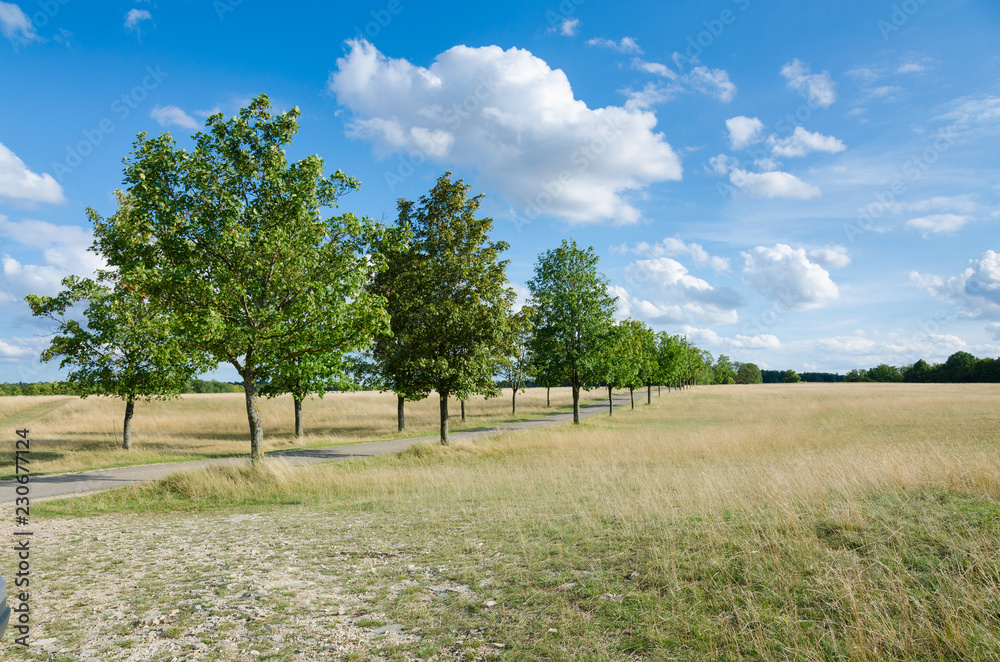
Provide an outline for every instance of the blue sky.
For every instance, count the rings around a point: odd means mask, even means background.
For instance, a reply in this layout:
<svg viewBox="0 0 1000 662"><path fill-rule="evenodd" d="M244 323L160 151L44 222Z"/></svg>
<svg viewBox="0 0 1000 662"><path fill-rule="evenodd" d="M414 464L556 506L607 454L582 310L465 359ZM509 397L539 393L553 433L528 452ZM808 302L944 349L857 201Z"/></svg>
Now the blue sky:
<svg viewBox="0 0 1000 662"><path fill-rule="evenodd" d="M289 5L242 0L84 3L80 0L16 0L0 7L0 381L58 379L57 366L37 364L49 327L31 316L22 298L29 293L54 294L63 275L90 273L101 264L90 252L86 206L110 215L125 158L137 133L168 131L184 145L210 112L233 113L258 93L267 93L278 110L299 106L303 114L291 157L315 153L362 182L362 190L343 198L341 208L392 221L398 197L417 198L447 169L486 195L483 212L495 219L495 236L511 243L509 278L522 295L538 254L570 236L596 249L619 302L619 315L640 318L659 330L686 334L710 352L776 369L845 371L884 362L901 366L922 358L938 362L959 349L983 356L1000 354L1000 48L1000 4L986 0L809 3L751 0L615 3L586 0L493 3L389 1Z"/></svg>

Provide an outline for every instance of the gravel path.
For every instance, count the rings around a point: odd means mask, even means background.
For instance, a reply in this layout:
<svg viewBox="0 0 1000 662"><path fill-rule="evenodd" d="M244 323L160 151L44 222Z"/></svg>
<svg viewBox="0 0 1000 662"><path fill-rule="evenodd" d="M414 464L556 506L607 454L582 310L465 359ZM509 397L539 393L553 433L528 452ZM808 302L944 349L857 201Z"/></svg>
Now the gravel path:
<svg viewBox="0 0 1000 662"><path fill-rule="evenodd" d="M376 516L281 511L276 513L183 516L120 514L90 518L38 521L32 541L31 644L27 649L14 643L15 632L9 630L0 646L0 659L99 661L194 660L304 660L387 659L487 659L501 650L503 642L476 641L476 631L454 632L454 649L428 651L420 629L388 621L380 609L405 591L429 613L439 612L444 620L451 609L490 608L488 578L474 588L449 581L447 568L429 567L425 559L431 550L406 550L385 536ZM10 572L7 557L2 570Z"/></svg>
<svg viewBox="0 0 1000 662"><path fill-rule="evenodd" d="M212 465L239 464L247 461L245 457L229 458L135 466L75 473L31 477L31 500L36 501L44 499L81 495L164 478L173 473L204 468ZM440 437L433 435L421 437L356 444L318 449L281 451L270 453L266 456L280 458L292 465L326 462L400 452L417 443L436 442ZM479 439L504 432L534 429L572 421L572 412L553 414L536 419L465 431L451 433L451 438L456 441ZM16 497L15 490L17 484L14 480L0 481L0 504L13 502ZM607 400L581 406L580 419L607 412ZM629 395L617 395L614 400L617 408L629 403Z"/></svg>

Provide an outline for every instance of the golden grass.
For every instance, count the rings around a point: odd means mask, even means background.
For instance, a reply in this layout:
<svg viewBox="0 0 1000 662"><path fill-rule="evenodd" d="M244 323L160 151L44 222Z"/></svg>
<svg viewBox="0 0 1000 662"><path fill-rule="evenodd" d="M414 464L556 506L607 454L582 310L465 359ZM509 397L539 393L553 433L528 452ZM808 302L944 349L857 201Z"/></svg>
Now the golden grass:
<svg viewBox="0 0 1000 662"><path fill-rule="evenodd" d="M137 403L133 423L133 450L121 450L124 405L120 399L93 397L85 399L69 396L24 396L0 397L0 425L7 429L26 427L32 432L32 473L55 473L105 467L249 453L249 444L245 400L243 394L189 394L177 399ZM395 395L391 393L357 392L353 393L332 393L306 401L303 406L306 436L302 441L295 440L292 399L288 396L260 400L265 432L265 452L305 446L332 445L408 436L435 434L440 423L437 396L406 404L406 432L397 433ZM487 400L478 395L467 403L467 423L462 423L457 399L450 404L451 430L461 430L511 420L510 389L504 389L502 397ZM545 389L530 389L518 395L518 418L536 417L572 404L569 388L552 389L552 408L545 408ZM0 439L0 470L12 473L13 453L12 434ZM599 390L588 395L590 400L602 396Z"/></svg>
<svg viewBox="0 0 1000 662"><path fill-rule="evenodd" d="M371 526L408 548L433 550L456 580L472 583L490 574L497 599L511 608L495 616L460 610L430 618L423 603L394 606L394 618L423 626L433 638L435 617L453 629L488 624L491 637L509 642L512 659L570 659L585 648L590 659L875 660L1000 660L1000 385L806 384L708 387L663 396L620 415L446 448L424 444L397 456L305 468L221 469L175 476L159 484L41 507L51 513L90 514L104 511L275 507L279 504L374 513Z"/></svg>

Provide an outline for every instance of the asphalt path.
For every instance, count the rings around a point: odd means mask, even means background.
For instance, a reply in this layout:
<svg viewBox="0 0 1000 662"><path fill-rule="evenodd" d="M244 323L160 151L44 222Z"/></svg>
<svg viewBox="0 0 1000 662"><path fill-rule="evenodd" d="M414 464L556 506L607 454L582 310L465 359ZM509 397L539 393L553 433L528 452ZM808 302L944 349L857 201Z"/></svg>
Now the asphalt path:
<svg viewBox="0 0 1000 662"><path fill-rule="evenodd" d="M245 455L225 458L144 465L95 470L77 473L54 474L30 477L30 497L32 501L79 496L130 485L162 479L176 472L196 470L212 466L245 464L249 461ZM371 442L324 448L289 450L268 453L264 460L278 459L290 465L302 465L397 453L405 450L416 444L439 441L439 434L419 437ZM537 429L572 422L572 411L551 414L539 418L450 433L450 440L463 441L480 439L503 433ZM581 419L600 414L608 414L607 399L579 407ZM0 481L0 503L13 503L17 495L15 491L18 484L15 480ZM614 404L616 408L629 404L629 395L615 395ZM645 397L645 391L636 391L636 401L640 404Z"/></svg>

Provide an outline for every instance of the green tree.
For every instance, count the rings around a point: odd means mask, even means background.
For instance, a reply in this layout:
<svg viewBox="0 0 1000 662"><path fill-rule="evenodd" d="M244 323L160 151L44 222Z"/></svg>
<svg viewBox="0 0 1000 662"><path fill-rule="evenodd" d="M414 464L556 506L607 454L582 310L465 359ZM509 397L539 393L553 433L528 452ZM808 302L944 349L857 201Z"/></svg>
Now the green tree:
<svg viewBox="0 0 1000 662"><path fill-rule="evenodd" d="M884 363L868 370L867 375L868 381L877 382L899 382L903 381L903 373L897 368Z"/></svg>
<svg viewBox="0 0 1000 662"><path fill-rule="evenodd" d="M548 376L570 384L572 390L574 423L579 424L579 396L581 387L590 381L605 333L612 326L615 298L608 294L606 278L597 271L598 258L592 246L585 250L578 248L575 240L562 240L561 245L540 255L535 267L534 277L528 282L532 305L536 311L535 331L532 338L531 350L545 368Z"/></svg>
<svg viewBox="0 0 1000 662"><path fill-rule="evenodd" d="M667 385L668 389L679 385L684 369L686 358L686 352L683 337L676 335L671 335L665 332L660 332L657 336L657 353L658 383Z"/></svg>
<svg viewBox="0 0 1000 662"><path fill-rule="evenodd" d="M128 283L175 317L193 345L216 360L231 363L243 379L250 435L250 458L256 464L262 460L264 430L259 408L260 385L287 364L308 355L349 353L366 347L372 335L388 327L383 298L368 292L364 286L384 260L371 246L379 241L383 227L349 213L323 219L321 209L334 207L341 195L358 187L357 181L340 172L325 177L323 159L314 155L289 164L285 151L297 130L298 108L272 117L268 98L263 94L229 121L219 114L208 117L205 131L196 133L193 152L178 148L168 133L149 140L141 133L125 166L128 211L104 219L90 209L98 250Z"/></svg>
<svg viewBox="0 0 1000 662"><path fill-rule="evenodd" d="M629 362L628 329L621 323L612 323L605 331L600 340L598 350L593 358L588 371L588 379L597 382L602 382L607 389L608 397L609 415L613 415L613 389L624 386L633 376L633 369Z"/></svg>
<svg viewBox="0 0 1000 662"><path fill-rule="evenodd" d="M921 383L930 381L932 371L932 367L924 359L920 359L912 365L903 370L903 377L904 381L914 383Z"/></svg>
<svg viewBox="0 0 1000 662"><path fill-rule="evenodd" d="M720 355L713 367L712 384L732 384L736 383L736 370L732 363L730 358L726 355Z"/></svg>
<svg viewBox="0 0 1000 662"><path fill-rule="evenodd" d="M655 335L651 329L641 321L631 319L627 319L619 323L623 333L622 370L622 378L621 385L630 389L630 405L634 410L634 389L647 386L647 401L651 403L651 384L658 370L656 352Z"/></svg>
<svg viewBox="0 0 1000 662"><path fill-rule="evenodd" d="M797 373L797 372L791 369L787 369L784 374L782 381L784 383L797 383L801 382L801 377Z"/></svg>
<svg viewBox="0 0 1000 662"><path fill-rule="evenodd" d="M534 308L525 305L520 311L510 316L508 321L511 338L509 345L513 352L503 359L502 368L505 379L512 388L512 414L516 415L516 398L519 391L523 392L528 378L532 370L533 360L530 350L534 313Z"/></svg>
<svg viewBox="0 0 1000 662"><path fill-rule="evenodd" d="M292 396L294 416L294 433L296 438L300 440L304 438L303 403L307 396L315 395L322 399L328 389L349 390L356 388L356 384L351 375L351 364L347 357L338 353L327 353L291 352L295 357L278 365L268 374L261 379L258 385L260 394L272 398L287 393Z"/></svg>
<svg viewBox="0 0 1000 662"><path fill-rule="evenodd" d="M515 295L506 278L507 261L499 259L509 244L490 241L493 219L476 217L483 196L468 197L469 186L461 180L452 183L449 172L442 175L428 194L420 198L419 204L403 199L398 202L398 229L412 232L407 261L408 270L398 293L406 297L401 318L414 324L402 349L406 352L399 361L407 368L412 390L434 389L439 397L441 444L448 444L448 397L454 395L463 401L475 392L491 397L500 393L493 376L502 359L513 354L513 342L508 322Z"/></svg>
<svg viewBox="0 0 1000 662"><path fill-rule="evenodd" d="M849 371L845 377L845 382L867 382L871 381L867 370L855 368Z"/></svg>
<svg viewBox="0 0 1000 662"><path fill-rule="evenodd" d="M735 382L738 384L761 384L763 380L760 367L753 363L741 363L736 374Z"/></svg>
<svg viewBox="0 0 1000 662"><path fill-rule="evenodd" d="M121 283L116 273L100 271L97 281L70 276L62 280L64 290L55 297L29 295L26 299L34 315L48 318L58 324L56 335L40 357L45 363L61 356L60 368L72 368L67 379L85 397L90 394L119 397L125 402L122 445L127 451L132 445L132 423L135 402L140 399L164 398L180 393L191 377L215 366L201 354L192 352L182 344L175 321L157 310L145 296ZM85 303L84 323L66 317L75 305Z"/></svg>

